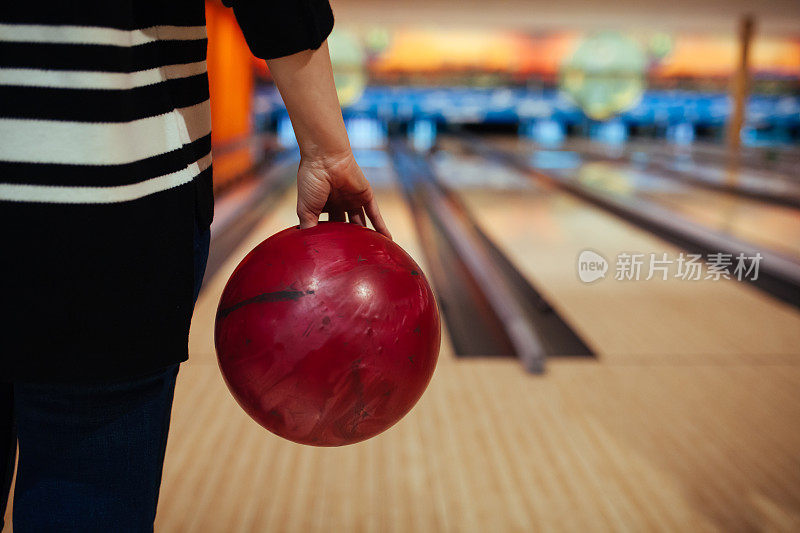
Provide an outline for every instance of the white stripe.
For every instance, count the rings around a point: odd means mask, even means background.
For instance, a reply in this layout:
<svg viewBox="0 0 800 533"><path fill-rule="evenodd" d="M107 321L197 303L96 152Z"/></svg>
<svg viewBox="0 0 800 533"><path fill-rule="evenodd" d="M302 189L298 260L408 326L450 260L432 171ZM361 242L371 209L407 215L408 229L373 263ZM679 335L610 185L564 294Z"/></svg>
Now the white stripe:
<svg viewBox="0 0 800 533"><path fill-rule="evenodd" d="M72 89L115 89L124 90L154 84L169 79L176 79L188 77L206 72L206 61L194 62L194 63L171 65L130 73L97 72L85 71L60 71L22 68L16 69L0 68L0 87L5 85Z"/></svg>
<svg viewBox="0 0 800 533"><path fill-rule="evenodd" d="M88 123L44 120L0 119L0 161L99 165L129 163L177 149L187 143L209 134L211 130L209 100L157 116L124 123Z"/></svg>
<svg viewBox="0 0 800 533"><path fill-rule="evenodd" d="M28 42L62 44L84 44L126 46L135 46L159 40L196 40L206 38L206 26L155 26L143 29L133 30L122 30L102 27L57 25L0 24L0 41L15 42Z"/></svg>
<svg viewBox="0 0 800 533"><path fill-rule="evenodd" d="M0 200L18 202L31 202L73 204L101 204L116 203L134 200L188 183L194 179L197 175L211 165L211 155L210 153L198 161L179 171L137 183L122 186L106 187L74 187L56 186L24 185L0 183Z"/></svg>

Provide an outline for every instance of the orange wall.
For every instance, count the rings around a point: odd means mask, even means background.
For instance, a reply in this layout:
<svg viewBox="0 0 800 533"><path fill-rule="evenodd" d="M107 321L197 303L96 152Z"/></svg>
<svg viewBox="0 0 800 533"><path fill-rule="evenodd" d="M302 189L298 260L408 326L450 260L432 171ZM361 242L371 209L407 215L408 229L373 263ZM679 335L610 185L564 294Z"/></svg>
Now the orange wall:
<svg viewBox="0 0 800 533"><path fill-rule="evenodd" d="M208 40L208 53L207 60L210 90L212 123L212 144L217 147L245 138L252 132L251 111L253 88L253 59L235 19L233 11L214 1L206 1L206 9ZM220 186L248 169L252 163L249 150L238 150L223 157L215 158L215 185Z"/></svg>
<svg viewBox="0 0 800 533"><path fill-rule="evenodd" d="M563 31L532 35L506 30L470 30L407 28L391 32L391 44L370 63L371 71L378 74L396 72L424 73L445 70L460 70L499 71L508 73L550 75L558 73L562 62L572 54L586 34ZM671 36L675 47L649 73L658 76L716 77L729 75L734 69L738 44L734 35L679 34ZM800 38L755 36L750 67L754 73L800 77ZM647 32L639 32L638 39L645 48L650 37Z"/></svg>
<svg viewBox="0 0 800 533"><path fill-rule="evenodd" d="M682 36L676 39L674 50L654 69L653 74L663 77L683 76L698 77L728 76L735 70L738 44L735 37L691 36ZM756 35L753 43L750 64L751 71L758 74L768 73L786 76L800 77L800 39L788 39L760 38Z"/></svg>

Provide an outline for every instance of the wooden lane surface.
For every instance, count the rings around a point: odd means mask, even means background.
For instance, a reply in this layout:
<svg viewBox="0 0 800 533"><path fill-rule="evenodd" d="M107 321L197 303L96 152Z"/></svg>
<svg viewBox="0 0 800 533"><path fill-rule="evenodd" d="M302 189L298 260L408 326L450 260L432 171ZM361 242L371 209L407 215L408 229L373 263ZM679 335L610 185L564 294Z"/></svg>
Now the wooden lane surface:
<svg viewBox="0 0 800 533"><path fill-rule="evenodd" d="M646 268L640 281L618 281L613 279L615 258L622 252L666 254L673 259L680 253L679 249L599 210L562 195L543 195L537 192L464 192L462 197L485 231L567 321L601 356L627 359L692 357L715 358L726 361L733 357L800 356L800 312L739 281L711 280L687 281L674 278L645 280ZM596 250L611 262L606 279L585 285L577 276L577 257L585 249Z"/></svg>
<svg viewBox="0 0 800 533"><path fill-rule="evenodd" d="M714 231L730 235L747 242L800 260L800 210L790 207L777 205L729 193L712 191L698 187L688 187L676 181L667 181L664 186L651 189L638 190L634 195L663 206L681 216ZM658 175L652 171L642 172L621 164L602 162L593 162L585 165L578 172L579 177L589 176L593 179L600 179L624 189L636 187L641 175ZM670 178L659 178L666 181Z"/></svg>
<svg viewBox="0 0 800 533"><path fill-rule="evenodd" d="M241 531L521 531L796 531L800 524L800 434L798 430L800 373L794 365L709 364L664 365L563 362L552 363L547 377L525 375L512 360L470 360L442 366L420 404L405 420L382 436L349 448L317 450L284 442L263 432L233 404L211 365L191 364L182 369L177 392L156 531L236 532Z"/></svg>
<svg viewBox="0 0 800 533"><path fill-rule="evenodd" d="M193 326L191 362L181 371L157 524L158 531L577 531L788 530L800 524L800 433L798 429L800 373L793 358L774 359L757 364L737 358L680 360L604 358L597 362L562 361L551 363L548 375L536 378L522 372L516 360L454 360L449 345L444 346L441 363L425 396L408 417L384 434L364 443L340 449L314 449L282 441L258 427L235 405L218 376L209 339L213 307L235 259L206 288ZM396 193L381 193L382 208L398 241L419 258L409 215ZM291 199L257 231L245 250L269 233L293 223ZM633 325L627 335L639 336Z"/></svg>
<svg viewBox="0 0 800 533"><path fill-rule="evenodd" d="M694 222L710 229L800 260L800 211L791 207L776 205L730 193L712 191L682 183L668 177L656 178L658 185L651 189L644 187L631 193L636 196L659 204ZM638 187L639 175L649 175L658 176L658 170L641 171L621 163L607 162L590 162L575 170L575 176L588 182L601 183L612 190L623 191ZM494 141L499 146L525 153L532 153L535 149L530 142L514 138L504 138Z"/></svg>
<svg viewBox="0 0 800 533"><path fill-rule="evenodd" d="M681 216L714 231L730 235L747 242L800 260L800 210L791 207L776 205L730 193L713 191L697 187L693 187L665 178L654 178L666 181L654 188L637 190L634 195L663 206ZM622 164L603 162L592 162L584 165L578 172L579 179L599 179L622 189L636 188L643 175L658 175L653 171L638 171Z"/></svg>
<svg viewBox="0 0 800 533"><path fill-rule="evenodd" d="M800 354L800 312L739 281L713 280L687 281L674 278L645 281L646 267L640 281L618 281L613 279L615 258L622 252L651 254L675 259L681 250L622 220L559 191L546 190L528 185L525 177L515 171L473 156L463 156L436 167L439 174L459 171L459 166L487 165L486 172L496 178L500 168L509 175L504 181L510 188L489 190L463 189L458 192L479 225L567 321L601 357L622 360L662 359L694 361L700 355L704 361L719 360L727 363L733 358L757 359L782 357L794 361ZM577 257L585 248L599 252L611 262L606 278L591 284L583 284L577 276Z"/></svg>

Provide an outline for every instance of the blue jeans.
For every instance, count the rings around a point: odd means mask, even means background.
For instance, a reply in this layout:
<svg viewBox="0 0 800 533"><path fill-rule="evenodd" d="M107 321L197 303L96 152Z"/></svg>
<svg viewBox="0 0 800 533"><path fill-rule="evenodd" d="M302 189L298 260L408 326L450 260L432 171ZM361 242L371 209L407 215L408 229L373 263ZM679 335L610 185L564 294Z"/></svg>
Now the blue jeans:
<svg viewBox="0 0 800 533"><path fill-rule="evenodd" d="M15 461L16 445L19 444L19 457L14 499L13 520L15 532L132 532L153 531L178 364L146 376L124 381L86 385L58 384L0 383L0 510L4 514ZM195 237L195 301L198 296L207 260L210 235L207 229L197 231Z"/></svg>

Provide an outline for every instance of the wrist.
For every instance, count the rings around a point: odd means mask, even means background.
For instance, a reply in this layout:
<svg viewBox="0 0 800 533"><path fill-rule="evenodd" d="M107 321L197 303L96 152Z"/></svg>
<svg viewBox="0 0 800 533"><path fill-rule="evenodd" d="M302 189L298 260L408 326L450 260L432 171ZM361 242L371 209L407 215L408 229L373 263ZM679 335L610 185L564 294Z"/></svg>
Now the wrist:
<svg viewBox="0 0 800 533"><path fill-rule="evenodd" d="M333 162L352 157L352 151L348 140L345 134L330 142L318 142L306 140L302 142L298 141L301 157L306 160L324 162L329 161Z"/></svg>

